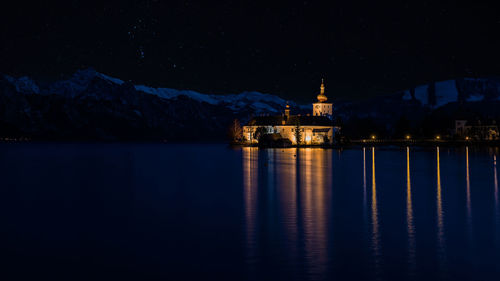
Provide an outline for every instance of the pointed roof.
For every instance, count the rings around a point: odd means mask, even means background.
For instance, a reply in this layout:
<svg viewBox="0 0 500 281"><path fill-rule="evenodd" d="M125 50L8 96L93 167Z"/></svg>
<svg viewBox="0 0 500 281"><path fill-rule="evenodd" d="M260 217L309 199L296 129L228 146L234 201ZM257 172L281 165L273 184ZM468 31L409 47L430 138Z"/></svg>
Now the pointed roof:
<svg viewBox="0 0 500 281"><path fill-rule="evenodd" d="M321 102L326 102L327 100L327 98L324 93L325 91L324 80L323 78L321 83L320 90L320 94L317 96L318 102L323 103Z"/></svg>

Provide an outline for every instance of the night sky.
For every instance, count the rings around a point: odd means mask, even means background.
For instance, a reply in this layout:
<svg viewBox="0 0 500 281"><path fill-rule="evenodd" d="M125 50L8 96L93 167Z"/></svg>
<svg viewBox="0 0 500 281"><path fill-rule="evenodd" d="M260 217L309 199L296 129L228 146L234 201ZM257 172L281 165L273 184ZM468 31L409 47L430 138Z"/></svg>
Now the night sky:
<svg viewBox="0 0 500 281"><path fill-rule="evenodd" d="M393 3L378 1L361 2L355 1L264 1L124 1L68 1L17 1L1 8L0 15L0 72L15 75L30 75L44 79L58 79L79 69L91 67L106 74L139 83L181 89L190 89L206 93L235 93L248 90L265 92L300 101L310 101L318 93L321 77L326 79L327 95L334 99L354 99L388 93L434 80L441 80L463 76L481 76L500 75L500 11L490 4L473 1L460 5L453 1L400 1Z"/></svg>

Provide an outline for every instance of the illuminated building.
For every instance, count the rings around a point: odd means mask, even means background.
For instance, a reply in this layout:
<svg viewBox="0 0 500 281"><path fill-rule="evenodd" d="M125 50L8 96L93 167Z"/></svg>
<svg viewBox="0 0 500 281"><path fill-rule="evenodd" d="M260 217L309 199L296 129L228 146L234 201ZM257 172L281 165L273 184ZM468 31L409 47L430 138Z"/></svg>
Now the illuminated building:
<svg viewBox="0 0 500 281"><path fill-rule="evenodd" d="M320 93L317 97L318 101L317 103L313 103L313 116L325 116L330 118L331 120L332 116L333 104L331 103L326 103L327 99L327 98L324 93L325 89L324 82L322 78L322 82L320 88Z"/></svg>
<svg viewBox="0 0 500 281"><path fill-rule="evenodd" d="M289 140L293 144L297 144L297 136L301 136L299 144L313 145L324 144L333 144L334 135L340 130L340 127L336 126L332 120L332 104L324 102L328 99L324 94L324 85L323 80L320 89L320 93L317 97L319 103L313 103L313 115L291 115L289 105L286 105L283 114L275 116L262 116L256 117L249 121L247 125L243 127L243 139L248 143L258 143L262 135L267 135L273 139Z"/></svg>
<svg viewBox="0 0 500 281"><path fill-rule="evenodd" d="M474 139L475 140L496 140L500 139L500 133L497 125L494 119L488 122L481 122L481 120L470 121L466 120L455 120L455 135L459 137L465 137L466 140Z"/></svg>

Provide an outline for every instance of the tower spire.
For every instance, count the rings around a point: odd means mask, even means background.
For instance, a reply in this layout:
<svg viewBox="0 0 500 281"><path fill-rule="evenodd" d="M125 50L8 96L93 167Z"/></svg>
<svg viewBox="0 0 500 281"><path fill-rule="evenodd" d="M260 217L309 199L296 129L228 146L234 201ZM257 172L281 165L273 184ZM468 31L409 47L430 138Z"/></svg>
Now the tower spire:
<svg viewBox="0 0 500 281"><path fill-rule="evenodd" d="M319 103L324 102L328 99L327 98L324 94L325 91L324 80L322 77L320 89L320 93L317 97Z"/></svg>
<svg viewBox="0 0 500 281"><path fill-rule="evenodd" d="M287 100L286 104L284 112L285 112L285 118L287 118L283 121L287 121L289 119L290 115L290 107Z"/></svg>

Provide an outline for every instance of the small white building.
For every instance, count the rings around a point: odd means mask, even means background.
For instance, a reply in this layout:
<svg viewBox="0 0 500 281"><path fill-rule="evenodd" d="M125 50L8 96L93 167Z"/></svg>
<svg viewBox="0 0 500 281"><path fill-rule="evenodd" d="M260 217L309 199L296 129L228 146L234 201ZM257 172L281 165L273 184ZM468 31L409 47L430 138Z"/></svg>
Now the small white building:
<svg viewBox="0 0 500 281"><path fill-rule="evenodd" d="M478 140L496 140L500 139L500 133L497 125L495 120L488 122L483 123L479 120L474 121L462 120L455 120L455 135L461 137L465 137L469 139Z"/></svg>

